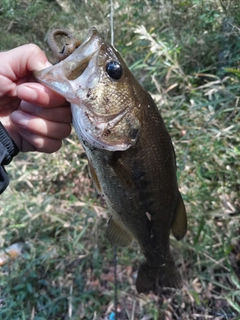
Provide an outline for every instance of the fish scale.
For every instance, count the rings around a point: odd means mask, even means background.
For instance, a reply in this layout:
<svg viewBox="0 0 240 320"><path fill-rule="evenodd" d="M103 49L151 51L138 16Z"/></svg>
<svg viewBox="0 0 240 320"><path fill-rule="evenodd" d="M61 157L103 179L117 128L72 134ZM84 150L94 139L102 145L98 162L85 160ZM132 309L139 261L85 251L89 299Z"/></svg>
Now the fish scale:
<svg viewBox="0 0 240 320"><path fill-rule="evenodd" d="M158 293L162 286L180 288L182 284L181 278L170 252L169 236L171 230L177 240L183 239L187 229L187 218L184 204L177 185L175 155L171 139L156 105L150 95L138 82L134 77L115 48L102 39L95 28L92 27L86 40L61 62L51 67L34 73L37 80L65 97L71 104L73 119L73 125L84 148L89 161L89 171L97 190L104 198L111 214L106 232L109 240L112 244L123 246L130 245L133 239L137 241L145 257L145 261L140 266L136 283L138 292L148 293L152 291ZM68 36L73 42L73 36Z"/></svg>

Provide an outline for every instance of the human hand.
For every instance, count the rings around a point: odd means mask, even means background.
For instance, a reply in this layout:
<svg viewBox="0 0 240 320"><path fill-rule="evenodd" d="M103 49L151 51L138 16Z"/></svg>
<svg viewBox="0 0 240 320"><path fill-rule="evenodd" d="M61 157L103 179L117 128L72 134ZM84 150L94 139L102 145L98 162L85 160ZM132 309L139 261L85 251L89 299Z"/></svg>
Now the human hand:
<svg viewBox="0 0 240 320"><path fill-rule="evenodd" d="M40 84L36 83L32 75L32 71L44 69L50 65L43 51L37 46L33 44L27 44L5 52L0 52L0 120L18 147L20 151L36 151L50 153L57 151L61 146L62 140L70 134L71 130L71 111L68 102L61 96Z"/></svg>

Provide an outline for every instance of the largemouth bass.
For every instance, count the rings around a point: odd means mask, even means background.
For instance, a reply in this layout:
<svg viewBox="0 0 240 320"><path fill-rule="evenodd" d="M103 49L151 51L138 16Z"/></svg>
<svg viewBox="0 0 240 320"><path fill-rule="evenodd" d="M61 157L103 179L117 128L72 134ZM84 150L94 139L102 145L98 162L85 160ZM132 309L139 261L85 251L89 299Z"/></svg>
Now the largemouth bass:
<svg viewBox="0 0 240 320"><path fill-rule="evenodd" d="M138 292L148 293L151 289L156 294L161 287L171 287L180 288L182 284L181 278L170 252L169 236L171 229L174 236L178 241L183 238L187 229L187 221L185 207L177 185L175 155L171 139L160 114L151 96L138 82L134 77L115 48L102 39L95 28L91 28L87 39L66 58L57 64L41 71L35 72L36 80L62 95L70 102L73 116L73 125L88 157L91 175L97 190L105 199L111 214L107 229L107 237L112 244L122 246L130 245L133 239L137 240L146 259L140 266L136 282Z"/></svg>

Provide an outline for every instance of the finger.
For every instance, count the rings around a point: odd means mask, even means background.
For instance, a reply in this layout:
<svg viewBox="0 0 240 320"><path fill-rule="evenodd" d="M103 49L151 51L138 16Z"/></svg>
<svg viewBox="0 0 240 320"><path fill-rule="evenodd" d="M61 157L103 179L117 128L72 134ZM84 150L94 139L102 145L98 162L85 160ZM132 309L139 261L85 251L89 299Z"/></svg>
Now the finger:
<svg viewBox="0 0 240 320"><path fill-rule="evenodd" d="M19 132L22 137L22 146L21 151L25 152L30 151L37 151L47 153L52 153L58 151L61 147L62 143L62 139L53 139L48 137L44 137L30 132L22 129L20 129Z"/></svg>
<svg viewBox="0 0 240 320"><path fill-rule="evenodd" d="M60 107L52 108L44 108L37 106L25 101L22 101L20 106L20 110L26 113L34 115L44 119L56 122L67 123L71 123L72 119L72 115L71 110L69 105Z"/></svg>
<svg viewBox="0 0 240 320"><path fill-rule="evenodd" d="M63 123L46 120L30 114L26 113L23 112L19 110L20 111L14 111L11 115L11 120L15 126L16 126L20 129L23 129L32 133L54 139L61 139L65 138L70 134L71 130L71 125L68 123Z"/></svg>
<svg viewBox="0 0 240 320"><path fill-rule="evenodd" d="M20 99L23 100L30 102L43 107L55 107L63 105L70 105L68 104L70 103L66 102L65 98L42 85L37 83L27 83L19 86L17 90L17 94Z"/></svg>

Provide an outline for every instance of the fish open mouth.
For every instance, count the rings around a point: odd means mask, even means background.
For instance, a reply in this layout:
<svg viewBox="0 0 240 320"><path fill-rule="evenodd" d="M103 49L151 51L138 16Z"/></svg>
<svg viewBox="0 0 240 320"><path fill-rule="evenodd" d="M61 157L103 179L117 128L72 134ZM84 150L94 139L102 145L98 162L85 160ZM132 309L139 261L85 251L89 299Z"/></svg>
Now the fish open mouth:
<svg viewBox="0 0 240 320"><path fill-rule="evenodd" d="M100 49L103 43L102 39L95 28L91 28L89 32L88 36L84 42L70 55L64 60L55 65L40 71L34 71L33 74L37 81L50 88L54 91L62 95L71 103L77 103L77 95L76 93L80 86L84 86L86 82L87 75L77 82L73 81L81 77L88 66L93 57ZM94 72L94 65L92 61L91 67Z"/></svg>

